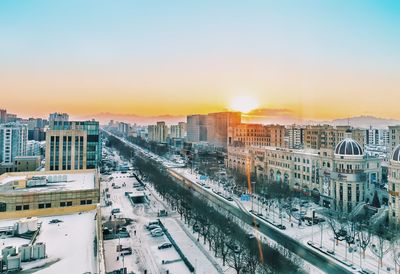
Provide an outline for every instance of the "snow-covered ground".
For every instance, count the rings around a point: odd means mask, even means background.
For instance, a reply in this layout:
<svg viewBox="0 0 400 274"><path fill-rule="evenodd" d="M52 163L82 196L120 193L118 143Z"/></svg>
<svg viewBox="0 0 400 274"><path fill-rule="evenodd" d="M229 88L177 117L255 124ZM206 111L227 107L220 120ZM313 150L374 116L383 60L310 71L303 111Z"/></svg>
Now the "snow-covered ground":
<svg viewBox="0 0 400 274"><path fill-rule="evenodd" d="M65 215L59 216L39 217L38 220L42 223L39 235L35 242L42 242L46 244L46 252L47 258L22 264L23 270L35 268L35 273L42 274L51 274L55 273L62 274L79 274L87 272L93 273L97 272L94 243L95 235L95 211L91 211L78 214ZM0 243L5 246L10 245L18 247L23 244L29 243L30 241L12 237L14 238L0 239ZM0 226L4 226L12 224L19 220L8 220L0 222ZM48 223L53 219L60 219L62 222L55 224Z"/></svg>
<svg viewBox="0 0 400 274"><path fill-rule="evenodd" d="M119 216L134 219L133 224L128 226L128 230L131 236L128 238L109 240L104 241L106 262L106 270L109 271L121 268L125 266L128 271L133 271L137 273L143 273L145 269L149 273L166 273L167 269L171 273L191 273L183 262L174 247L166 249L159 250L158 246L165 242L169 242L166 236L153 238L145 227L149 222L158 219L157 214L160 209L167 209L152 190L147 189L145 192L150 200L149 204L139 204L133 205L125 195L125 192L132 192L136 189L132 185L136 183L136 179L128 176L130 174L123 174L115 171L111 176L113 179L109 181L107 177L103 177L105 180L101 184L101 189L108 187L111 196L112 206L102 208L102 215L105 220L108 220L113 208L119 208L121 212ZM195 268L197 273L218 273L216 268L187 234L179 223L179 217L176 213L170 212L169 216L161 218L161 220L173 238ZM121 258L116 250L118 243L125 247L132 247L134 253ZM162 264L163 259L165 261L172 261L177 260L177 262ZM118 155L112 157L117 161L121 161ZM113 188L112 183L122 188Z"/></svg>
<svg viewBox="0 0 400 274"><path fill-rule="evenodd" d="M282 224L286 226L286 230L279 230L293 238L293 239L302 243L308 248L312 248L306 243L312 241L319 247L321 243L321 227L318 225L311 226L301 225L299 226L297 221L284 212L281 220L278 207L274 205L267 209L265 205L263 206L256 201L252 203L251 201L242 201L236 197L232 204L248 211L252 209L256 212L261 212L266 219L275 224L280 224L282 219ZM333 260L345 261L352 264L358 269L367 269L374 272L378 272L378 266L377 259L368 248L366 252L366 258L360 261L360 256L359 249L355 252L350 253L344 242L339 242L339 245L335 246L335 257L324 254L321 250L321 254ZM200 175L193 172L188 168L168 166L163 158L136 146L132 145L133 146L159 162L164 164L188 179L201 185L210 192L219 192L226 197L234 196L223 188L224 187L216 182L208 180L200 180ZM327 251L333 249L333 234L326 223L322 228L322 250ZM390 251L383 259L383 267L379 269L379 273L394 273L394 264ZM318 210L318 206L311 204L309 208L302 208L309 217L314 209ZM312 272L319 272L315 268ZM127 145L130 142L126 141Z"/></svg>

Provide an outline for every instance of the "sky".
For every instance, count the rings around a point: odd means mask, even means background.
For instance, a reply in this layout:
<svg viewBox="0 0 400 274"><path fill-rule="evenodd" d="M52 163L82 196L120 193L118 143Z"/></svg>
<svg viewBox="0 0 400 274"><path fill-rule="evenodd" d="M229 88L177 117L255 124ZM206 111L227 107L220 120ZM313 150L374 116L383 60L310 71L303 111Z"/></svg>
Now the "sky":
<svg viewBox="0 0 400 274"><path fill-rule="evenodd" d="M400 1L375 0L343 1L266 1L207 0L197 1L128 1L50 0L26 1L1 0L0 5L0 107L25 116L44 115L56 111L67 112L73 115L111 114L149 116L167 115L180 116L192 113L204 113L228 110L232 100L246 96L258 102L258 108L249 114L264 116L282 115L306 119L327 119L366 115L400 119Z"/></svg>

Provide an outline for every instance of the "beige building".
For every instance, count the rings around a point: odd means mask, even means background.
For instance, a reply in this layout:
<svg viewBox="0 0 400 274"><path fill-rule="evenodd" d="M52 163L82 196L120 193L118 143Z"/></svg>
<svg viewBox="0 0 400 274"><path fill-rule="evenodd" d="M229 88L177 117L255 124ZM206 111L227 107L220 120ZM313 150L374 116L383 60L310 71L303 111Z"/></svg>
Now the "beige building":
<svg viewBox="0 0 400 274"><path fill-rule="evenodd" d="M228 144L228 131L229 127L234 127L241 123L241 112L221 112L219 113L209 113L207 117L207 142L211 145L217 147L226 149Z"/></svg>
<svg viewBox="0 0 400 274"><path fill-rule="evenodd" d="M13 163L7 164L0 164L0 175L7 172L18 172L33 171L37 170L40 166L41 161L40 156L16 156Z"/></svg>
<svg viewBox="0 0 400 274"><path fill-rule="evenodd" d="M46 137L45 168L47 171L60 170L79 170L86 169L87 165L87 132L84 130L47 130Z"/></svg>
<svg viewBox="0 0 400 274"><path fill-rule="evenodd" d="M285 133L285 126L275 125L249 124L239 124L235 126L229 127L228 132L228 146L266 146L283 147L285 143L284 139Z"/></svg>
<svg viewBox="0 0 400 274"><path fill-rule="evenodd" d="M304 130L304 147L308 149L334 149L338 143L344 139L346 135L346 131L351 129L351 137L361 145L361 147L364 147L365 135L365 130L357 129L353 129L349 126L340 126L334 127L330 125L317 125L315 126L307 126Z"/></svg>
<svg viewBox="0 0 400 274"><path fill-rule="evenodd" d="M67 171L30 172L6 173L0 176L0 219L18 218L34 216L55 215L65 214L95 209L99 200L99 176L95 170L83 170L72 173Z"/></svg>
<svg viewBox="0 0 400 274"><path fill-rule="evenodd" d="M400 125L396 125L398 126L389 126L389 150L390 152L394 150L394 148L398 145L396 144L400 144Z"/></svg>
<svg viewBox="0 0 400 274"><path fill-rule="evenodd" d="M400 144L394 148L390 159L388 176L389 206L389 218L391 223L400 224L400 166Z"/></svg>
<svg viewBox="0 0 400 274"><path fill-rule="evenodd" d="M362 147L354 140L348 136L336 146L335 150L329 149L312 150L308 149L301 150L284 148L270 147L229 147L226 163L228 168L236 169L242 172L246 172L246 162L250 162L251 170L261 181L278 182L289 184L293 188L313 196L323 206L349 212L359 203L364 201L368 202L372 201L373 193L375 189L374 184L381 182L381 168L379 159L365 156Z"/></svg>

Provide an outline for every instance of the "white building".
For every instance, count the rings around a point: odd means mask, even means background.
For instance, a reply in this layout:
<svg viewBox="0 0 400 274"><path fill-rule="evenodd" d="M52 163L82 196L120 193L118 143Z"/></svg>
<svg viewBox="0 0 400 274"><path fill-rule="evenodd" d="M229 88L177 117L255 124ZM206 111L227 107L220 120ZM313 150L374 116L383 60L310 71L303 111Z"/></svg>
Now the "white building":
<svg viewBox="0 0 400 274"><path fill-rule="evenodd" d="M27 151L28 130L26 125L15 123L4 124L0 125L0 163L8 164L13 162L16 156L25 156Z"/></svg>

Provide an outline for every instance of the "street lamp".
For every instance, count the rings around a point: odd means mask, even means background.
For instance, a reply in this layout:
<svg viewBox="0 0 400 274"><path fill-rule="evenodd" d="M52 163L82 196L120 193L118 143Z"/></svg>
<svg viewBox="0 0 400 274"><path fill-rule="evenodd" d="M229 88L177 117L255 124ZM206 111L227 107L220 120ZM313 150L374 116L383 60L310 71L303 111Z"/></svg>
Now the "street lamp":
<svg viewBox="0 0 400 274"><path fill-rule="evenodd" d="M255 188L255 186L256 182L254 181L250 183L252 184L251 192L250 195L251 193L252 208L252 212L254 212L254 206L253 208L254 200L254 195L252 194L256 191L253 192L253 191Z"/></svg>

